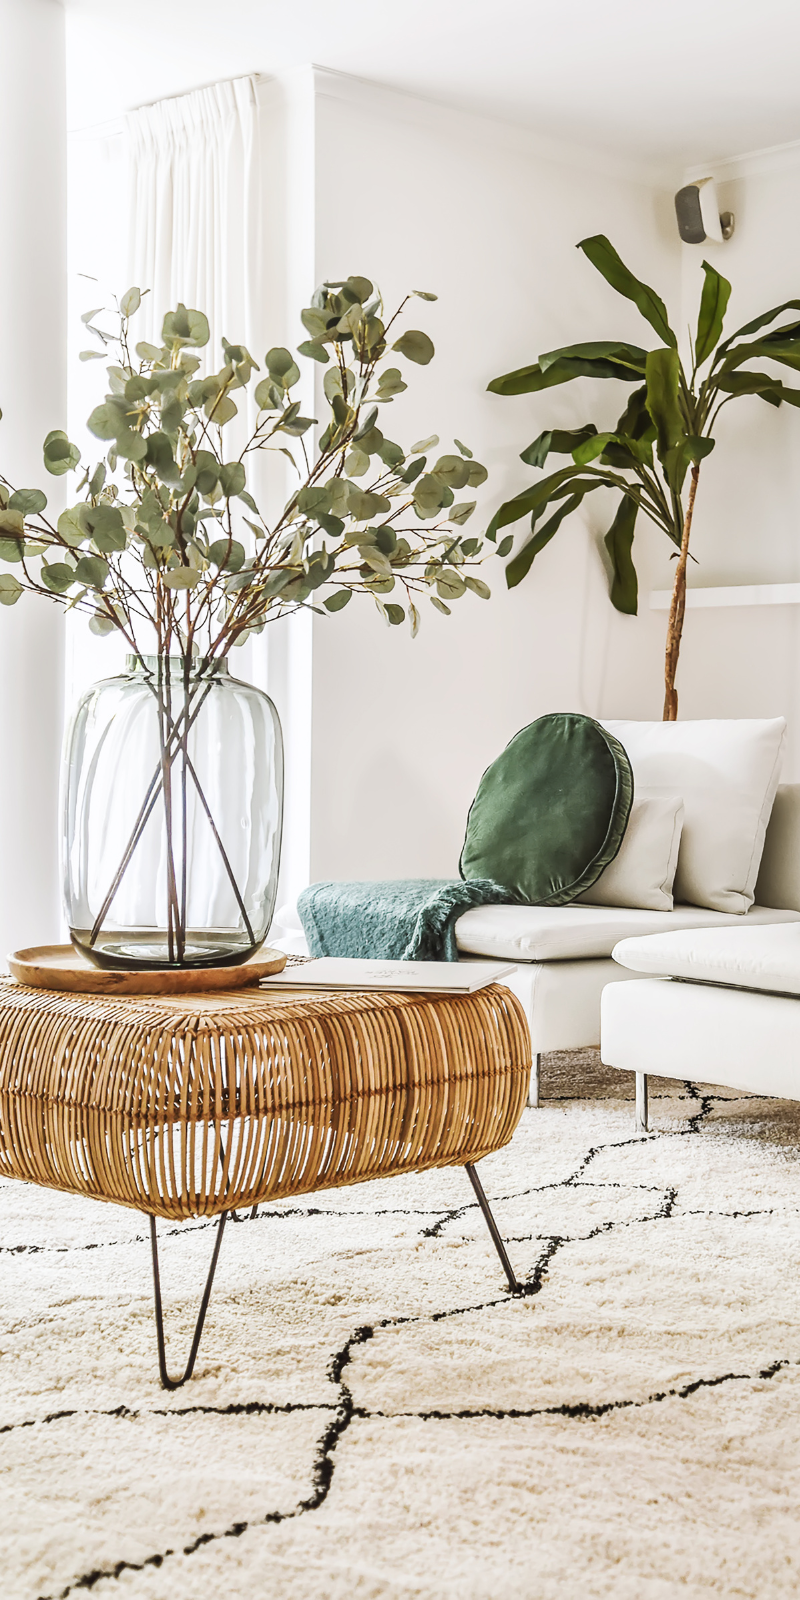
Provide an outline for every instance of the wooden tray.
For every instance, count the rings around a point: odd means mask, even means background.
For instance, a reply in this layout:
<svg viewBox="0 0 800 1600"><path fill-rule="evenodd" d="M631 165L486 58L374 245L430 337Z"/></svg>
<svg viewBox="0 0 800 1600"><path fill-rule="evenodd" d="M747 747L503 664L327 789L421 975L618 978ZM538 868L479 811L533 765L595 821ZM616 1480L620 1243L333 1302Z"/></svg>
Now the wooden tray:
<svg viewBox="0 0 800 1600"><path fill-rule="evenodd" d="M286 964L285 953L265 947L242 965L210 968L160 969L130 971L101 969L92 965L69 944L21 949L8 957L9 970L16 981L32 988L82 993L134 995L190 994L237 990L255 984L263 977L280 972Z"/></svg>

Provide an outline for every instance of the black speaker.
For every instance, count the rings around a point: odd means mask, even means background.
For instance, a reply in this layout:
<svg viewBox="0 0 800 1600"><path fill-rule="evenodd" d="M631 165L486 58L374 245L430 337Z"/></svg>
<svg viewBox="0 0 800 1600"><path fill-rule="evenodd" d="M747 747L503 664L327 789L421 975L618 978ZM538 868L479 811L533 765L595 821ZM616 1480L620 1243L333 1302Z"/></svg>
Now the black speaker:
<svg viewBox="0 0 800 1600"><path fill-rule="evenodd" d="M714 180L710 178L705 178L683 186L675 195L675 207L680 237L686 243L701 244L707 240L718 243L730 238L734 229L734 216L730 211L720 214Z"/></svg>
<svg viewBox="0 0 800 1600"><path fill-rule="evenodd" d="M692 244L702 244L707 237L704 225L700 203L700 193L696 184L689 184L680 189L675 196L675 207L680 237L685 242Z"/></svg>

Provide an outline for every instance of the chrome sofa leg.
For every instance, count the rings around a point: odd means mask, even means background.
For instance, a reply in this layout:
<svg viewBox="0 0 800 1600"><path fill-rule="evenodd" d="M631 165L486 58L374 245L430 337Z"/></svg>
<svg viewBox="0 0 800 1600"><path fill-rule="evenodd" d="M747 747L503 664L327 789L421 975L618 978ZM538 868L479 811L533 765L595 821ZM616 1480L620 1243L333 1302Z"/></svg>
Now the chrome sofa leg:
<svg viewBox="0 0 800 1600"><path fill-rule="evenodd" d="M636 1133L647 1133L649 1129L648 1082L647 1074L637 1072L635 1076L636 1080Z"/></svg>
<svg viewBox="0 0 800 1600"><path fill-rule="evenodd" d="M539 1073L540 1055L536 1052L533 1056L529 1091L527 1103L528 1107L533 1108L539 1108Z"/></svg>

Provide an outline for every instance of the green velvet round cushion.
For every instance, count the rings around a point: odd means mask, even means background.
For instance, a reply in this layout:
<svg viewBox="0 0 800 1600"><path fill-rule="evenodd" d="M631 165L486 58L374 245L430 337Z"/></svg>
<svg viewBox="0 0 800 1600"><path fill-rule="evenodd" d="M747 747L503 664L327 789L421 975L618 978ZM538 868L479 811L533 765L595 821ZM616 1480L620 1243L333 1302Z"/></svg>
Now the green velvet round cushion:
<svg viewBox="0 0 800 1600"><path fill-rule="evenodd" d="M484 774L469 813L459 868L464 879L491 879L512 889L530 904L562 906L588 890L619 851L633 800L633 774L623 745L593 719L576 713L554 713L542 717L520 731Z"/></svg>

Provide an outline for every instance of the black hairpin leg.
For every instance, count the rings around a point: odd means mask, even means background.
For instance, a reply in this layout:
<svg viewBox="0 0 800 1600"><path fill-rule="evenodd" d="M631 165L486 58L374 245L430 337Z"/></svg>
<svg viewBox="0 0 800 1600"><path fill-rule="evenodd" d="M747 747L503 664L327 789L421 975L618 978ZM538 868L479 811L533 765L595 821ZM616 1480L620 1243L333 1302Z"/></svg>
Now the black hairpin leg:
<svg viewBox="0 0 800 1600"><path fill-rule="evenodd" d="M225 1225L228 1213L223 1211L219 1218L212 1258L201 1302L188 1360L183 1376L176 1379L170 1378L167 1371L156 1228L156 1216L150 1215L150 1225L159 1369L161 1385L168 1390L174 1390L180 1387L192 1376L211 1293Z"/></svg>
<svg viewBox="0 0 800 1600"><path fill-rule="evenodd" d="M473 1164L465 1162L465 1169L469 1178L485 1220L491 1237L501 1262L512 1292L519 1292L522 1286L517 1279L498 1229L480 1180Z"/></svg>

